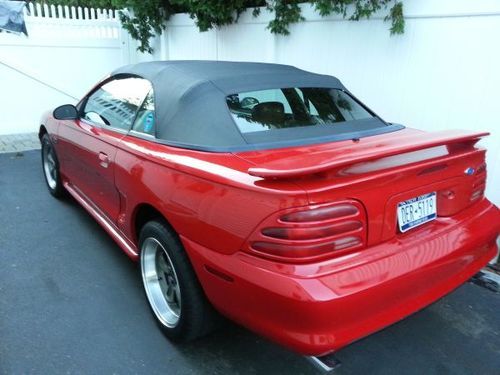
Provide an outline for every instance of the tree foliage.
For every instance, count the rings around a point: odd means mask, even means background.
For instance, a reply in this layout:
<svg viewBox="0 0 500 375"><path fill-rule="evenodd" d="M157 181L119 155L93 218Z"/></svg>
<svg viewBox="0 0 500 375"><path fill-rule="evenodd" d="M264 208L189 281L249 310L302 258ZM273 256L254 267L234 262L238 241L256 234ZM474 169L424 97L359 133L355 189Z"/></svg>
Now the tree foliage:
<svg viewBox="0 0 500 375"><path fill-rule="evenodd" d="M165 28L165 23L173 13L186 12L193 18L200 31L206 31L213 28L231 24L237 22L241 13L247 9L253 9L253 15L257 16L263 8L275 16L267 25L271 33L285 35L289 34L290 25L304 20L301 10L300 4L310 2L321 16L336 14L353 21L368 19L375 13L385 9L386 13L385 20L391 22L390 34L403 34L405 23L403 13L403 2L398 0L312 0L308 1L292 0L141 0L41 0L49 3L66 5L100 7L102 8L127 9L132 12L120 11L120 17L121 21L132 37L140 42L139 51L144 52L153 52L148 40L156 34L160 34Z"/></svg>

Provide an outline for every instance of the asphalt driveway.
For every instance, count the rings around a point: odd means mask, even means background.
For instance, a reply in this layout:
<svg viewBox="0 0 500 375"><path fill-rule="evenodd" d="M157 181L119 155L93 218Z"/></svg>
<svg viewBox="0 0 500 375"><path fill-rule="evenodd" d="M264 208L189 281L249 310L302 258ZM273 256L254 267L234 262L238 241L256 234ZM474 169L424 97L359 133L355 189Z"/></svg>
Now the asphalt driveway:
<svg viewBox="0 0 500 375"><path fill-rule="evenodd" d="M316 370L301 357L229 322L217 333L188 345L172 345L159 331L147 306L137 268L89 215L72 200L57 201L48 194L44 184L38 152L30 151L21 155L0 154L0 374L112 374L316 374ZM382 331L341 350L336 356L343 364L334 373L340 374L500 374L500 295L477 285L467 283L434 305Z"/></svg>

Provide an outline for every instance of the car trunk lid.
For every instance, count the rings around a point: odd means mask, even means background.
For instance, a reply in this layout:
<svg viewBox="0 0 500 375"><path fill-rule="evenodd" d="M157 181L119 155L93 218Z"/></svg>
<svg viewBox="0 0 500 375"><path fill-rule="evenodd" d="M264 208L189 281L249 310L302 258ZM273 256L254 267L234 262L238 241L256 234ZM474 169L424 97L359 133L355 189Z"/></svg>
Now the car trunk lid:
<svg viewBox="0 0 500 375"><path fill-rule="evenodd" d="M254 165L248 169L248 173L266 180L291 181L301 186L308 194L310 205L344 199L354 199L362 203L365 208L368 222L368 245L378 243L396 236L405 235L398 228L397 208L400 203L431 193L436 193L437 211L437 218L432 225L442 225L446 217L450 217L483 198L486 175L484 160L485 151L474 146L478 140L489 133L473 133L461 131L452 131L428 133L408 128L397 132L359 139L319 145L312 145L279 150L246 152L237 154Z"/></svg>

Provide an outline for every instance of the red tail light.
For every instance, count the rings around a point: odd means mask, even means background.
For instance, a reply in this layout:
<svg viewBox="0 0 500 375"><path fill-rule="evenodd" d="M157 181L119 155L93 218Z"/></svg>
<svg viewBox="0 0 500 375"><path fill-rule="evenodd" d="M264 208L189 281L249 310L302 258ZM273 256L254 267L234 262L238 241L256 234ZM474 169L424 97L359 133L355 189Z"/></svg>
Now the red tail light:
<svg viewBox="0 0 500 375"><path fill-rule="evenodd" d="M475 173L475 179L472 188L472 192L470 197L470 201L474 201L478 199L483 197L486 186L486 163L482 163L477 169Z"/></svg>
<svg viewBox="0 0 500 375"><path fill-rule="evenodd" d="M256 255L285 262L292 262L296 263L313 261L332 257L363 248L366 244L366 218L363 206L359 202L352 200L348 200L328 204L290 209L279 212L265 220L249 239L247 250Z"/></svg>
<svg viewBox="0 0 500 375"><path fill-rule="evenodd" d="M352 215L358 212L358 208L351 204L339 204L332 206L328 207L324 207L313 209L306 211L293 212L282 216L280 221L287 222L306 222L326 220Z"/></svg>

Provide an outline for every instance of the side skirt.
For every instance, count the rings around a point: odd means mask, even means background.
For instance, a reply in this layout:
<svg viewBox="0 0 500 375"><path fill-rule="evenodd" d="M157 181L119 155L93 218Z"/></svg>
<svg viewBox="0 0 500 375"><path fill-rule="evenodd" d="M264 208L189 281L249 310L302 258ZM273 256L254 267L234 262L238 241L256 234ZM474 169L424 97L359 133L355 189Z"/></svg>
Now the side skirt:
<svg viewBox="0 0 500 375"><path fill-rule="evenodd" d="M137 261L139 252L136 246L122 234L115 224L108 219L95 205L90 202L74 187L69 182L64 182L63 184L65 188L76 201L95 219L122 249L132 260Z"/></svg>

